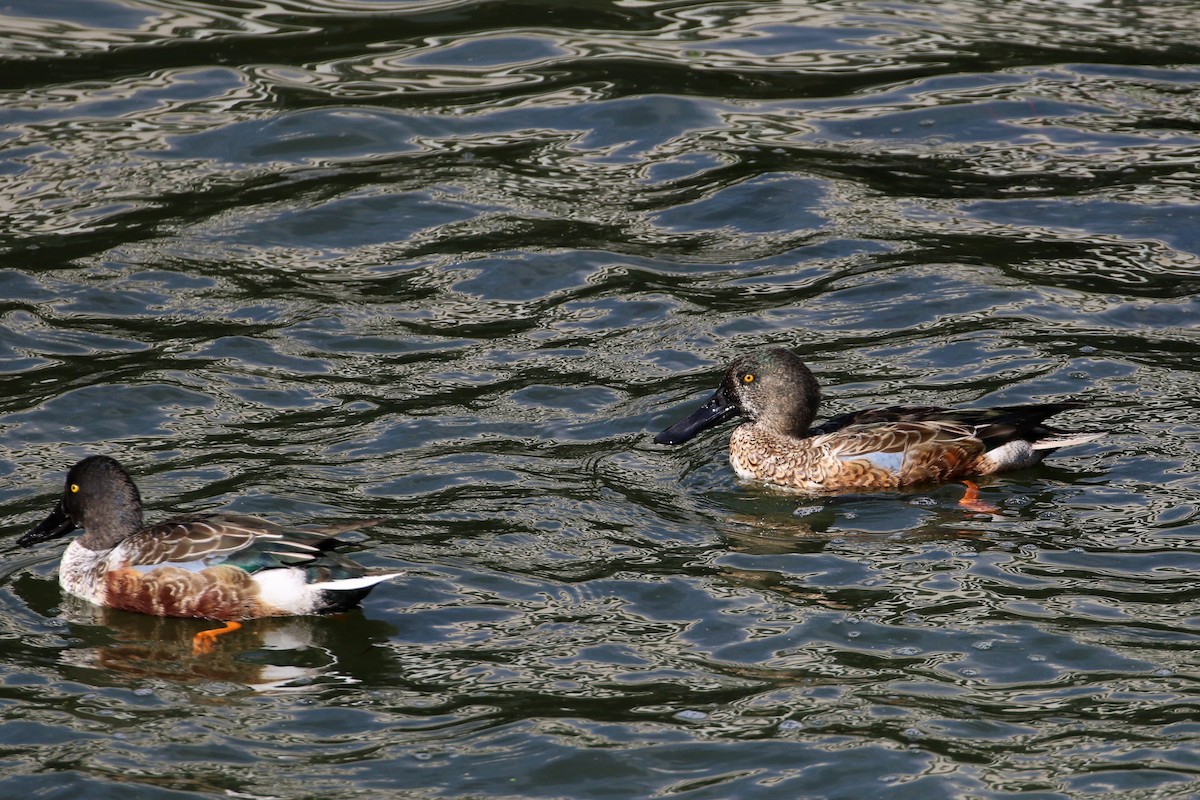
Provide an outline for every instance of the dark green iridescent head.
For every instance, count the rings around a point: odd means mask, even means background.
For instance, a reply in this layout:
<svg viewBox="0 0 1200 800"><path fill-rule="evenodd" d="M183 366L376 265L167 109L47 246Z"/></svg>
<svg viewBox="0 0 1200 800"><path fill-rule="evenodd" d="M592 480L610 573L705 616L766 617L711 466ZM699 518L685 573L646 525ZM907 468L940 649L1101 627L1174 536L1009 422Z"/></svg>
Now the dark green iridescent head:
<svg viewBox="0 0 1200 800"><path fill-rule="evenodd" d="M136 486L119 462L106 456L92 456L75 464L68 473L62 497L48 517L40 524L17 540L18 545L27 546L63 536L79 528L85 529L85 543L92 549L108 549L143 526L142 502Z"/></svg>
<svg viewBox="0 0 1200 800"><path fill-rule="evenodd" d="M702 431L741 414L766 430L782 435L803 436L815 417L820 400L819 386L813 374L795 354L782 348L773 348L738 357L728 368L717 391L697 410L657 435L653 441L660 444L678 444L688 441Z"/></svg>

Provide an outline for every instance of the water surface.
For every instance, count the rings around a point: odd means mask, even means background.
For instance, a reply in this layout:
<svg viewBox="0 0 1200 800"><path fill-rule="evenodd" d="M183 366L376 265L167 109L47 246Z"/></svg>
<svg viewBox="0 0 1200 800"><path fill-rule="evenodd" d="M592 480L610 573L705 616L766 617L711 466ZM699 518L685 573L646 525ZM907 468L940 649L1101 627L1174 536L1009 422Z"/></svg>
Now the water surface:
<svg viewBox="0 0 1200 800"><path fill-rule="evenodd" d="M1196 422L1199 342L1200 13L1187 4L956 0L947 3L447 2L97 2L8 3L0 14L0 486L8 535L0 578L0 789L9 797L817 798L1192 797L1200 765L1195 648L1200 607L1200 427ZM204 659L190 656L189 636L208 624L103 611L63 596L54 576L61 545L19 550L12 542L50 510L71 462L98 451L122 459L140 484L151 517L221 507L291 521L386 516L351 548L364 563L406 570L352 615L253 622ZM875 403L1000 404L1084 398L1063 424L1110 435L983 485L991 515L959 508L960 485L830 500L739 483L724 458L728 428L676 449L649 440L713 388L725 362L752 347L792 346L824 382L827 415Z"/></svg>

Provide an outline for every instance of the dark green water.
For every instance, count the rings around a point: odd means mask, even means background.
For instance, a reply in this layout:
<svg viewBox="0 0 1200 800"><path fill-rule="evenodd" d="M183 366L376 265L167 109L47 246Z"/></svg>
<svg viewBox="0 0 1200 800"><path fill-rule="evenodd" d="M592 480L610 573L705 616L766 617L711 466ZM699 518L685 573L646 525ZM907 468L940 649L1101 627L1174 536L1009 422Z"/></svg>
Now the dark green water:
<svg viewBox="0 0 1200 800"><path fill-rule="evenodd" d="M0 486L6 532L0 583L0 796L47 798L991 798L1193 798L1200 765L1200 423L1200 52L1196 4L979 0L934 3L458 2L18 2L0 6ZM292 521L387 516L356 545L360 561L407 570L348 616L252 622L209 657L191 657L188 637L206 624L100 611L62 596L54 575L61 545L19 550L13 542L50 510L69 464L92 452L119 457L138 479L151 516L221 507ZM795 347L825 383L827 414L880 403L1001 404L1079 397L1091 404L1061 421L1111 435L983 486L994 515L960 509L961 486L897 495L805 498L738 483L724 458L728 429L672 450L649 437L706 395L731 357L763 344Z"/></svg>

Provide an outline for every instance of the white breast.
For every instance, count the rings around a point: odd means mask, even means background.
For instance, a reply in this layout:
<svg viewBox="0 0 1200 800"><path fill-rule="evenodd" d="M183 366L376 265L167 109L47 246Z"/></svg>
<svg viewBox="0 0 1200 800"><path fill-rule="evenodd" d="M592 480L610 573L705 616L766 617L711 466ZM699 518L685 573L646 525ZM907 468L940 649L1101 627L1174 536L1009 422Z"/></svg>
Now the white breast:
<svg viewBox="0 0 1200 800"><path fill-rule="evenodd" d="M80 545L77 540L71 542L64 553L59 570L59 581L64 590L71 594L99 605L104 605L105 588L102 582L102 575L108 571L107 562L113 550L93 551Z"/></svg>

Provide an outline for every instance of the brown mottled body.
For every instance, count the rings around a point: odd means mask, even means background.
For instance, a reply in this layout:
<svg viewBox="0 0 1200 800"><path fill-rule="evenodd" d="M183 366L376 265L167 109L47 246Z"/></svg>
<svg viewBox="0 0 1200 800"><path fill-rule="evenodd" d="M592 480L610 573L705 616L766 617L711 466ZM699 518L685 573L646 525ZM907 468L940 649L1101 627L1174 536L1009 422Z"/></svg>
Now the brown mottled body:
<svg viewBox="0 0 1200 800"><path fill-rule="evenodd" d="M807 491L841 491L849 489L889 489L918 484L948 481L979 473L978 458L984 451L984 445L966 428L917 423L901 423L889 427L886 436L881 437L879 429L865 426L845 428L838 433L804 438L775 433L751 424L741 425L733 431L730 443L730 463L740 477Z"/></svg>
<svg viewBox="0 0 1200 800"><path fill-rule="evenodd" d="M163 566L152 570L141 570L129 567L108 571L103 579L104 605L129 611L160 616L205 618L220 620L242 620L270 616L280 616L289 613L262 603L259 588L248 571L232 566L217 566L195 571L172 566Z"/></svg>

